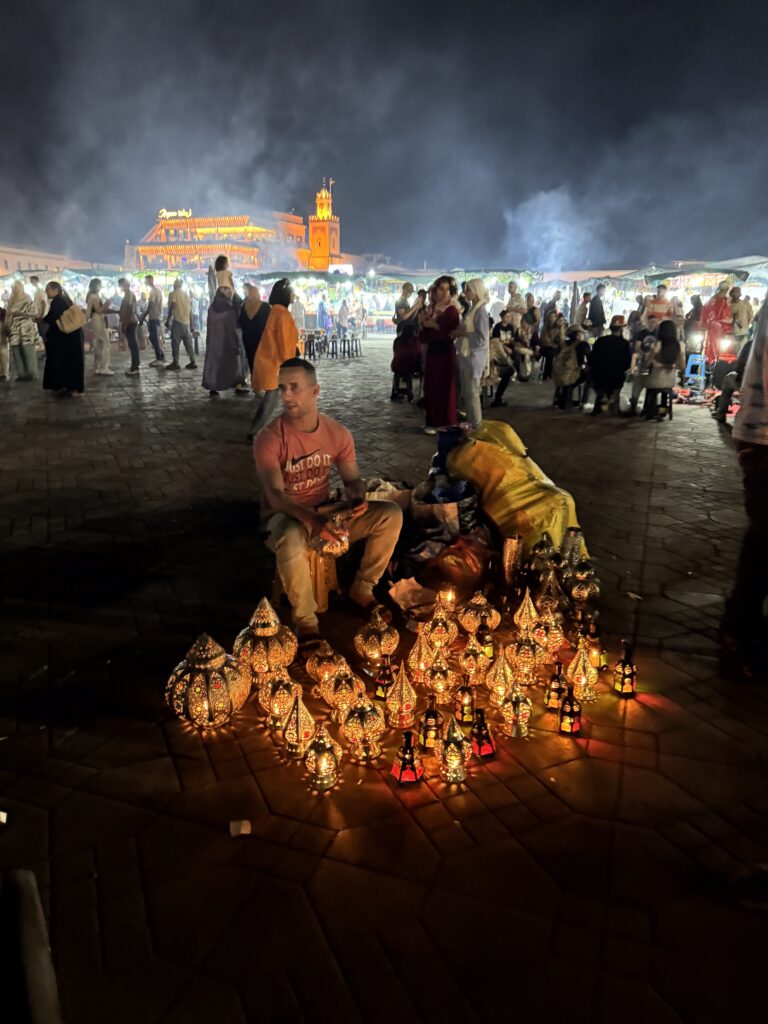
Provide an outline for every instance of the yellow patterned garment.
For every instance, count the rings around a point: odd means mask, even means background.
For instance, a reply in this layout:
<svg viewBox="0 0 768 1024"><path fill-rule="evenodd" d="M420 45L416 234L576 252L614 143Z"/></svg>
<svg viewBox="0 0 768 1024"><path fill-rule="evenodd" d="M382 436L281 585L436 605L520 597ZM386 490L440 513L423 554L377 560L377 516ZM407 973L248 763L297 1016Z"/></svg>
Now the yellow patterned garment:
<svg viewBox="0 0 768 1024"><path fill-rule="evenodd" d="M452 476L469 480L480 493L483 510L496 525L504 537L521 535L526 554L547 532L556 548L560 546L568 527L579 525L574 501L570 493L556 486L526 454L526 449L521 439L509 425L499 421L486 421L449 454L448 469ZM588 557L585 547L582 557Z"/></svg>

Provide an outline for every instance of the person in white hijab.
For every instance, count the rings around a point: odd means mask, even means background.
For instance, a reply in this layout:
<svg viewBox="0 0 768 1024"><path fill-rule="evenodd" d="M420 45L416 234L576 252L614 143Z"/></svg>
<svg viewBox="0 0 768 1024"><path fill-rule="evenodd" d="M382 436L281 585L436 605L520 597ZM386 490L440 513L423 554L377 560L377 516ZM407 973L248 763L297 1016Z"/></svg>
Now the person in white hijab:
<svg viewBox="0 0 768 1024"><path fill-rule="evenodd" d="M460 405L473 429L479 427L482 421L481 394L481 381L488 371L489 363L489 316L487 308L489 300L489 294L484 281L479 277L466 282L465 293L470 302L470 306L456 334L457 344L457 364L460 398Z"/></svg>
<svg viewBox="0 0 768 1024"><path fill-rule="evenodd" d="M10 298L6 310L4 327L10 346L10 350L17 381L32 381L38 379L37 351L38 332L34 300L25 292L23 281L17 280L13 284Z"/></svg>

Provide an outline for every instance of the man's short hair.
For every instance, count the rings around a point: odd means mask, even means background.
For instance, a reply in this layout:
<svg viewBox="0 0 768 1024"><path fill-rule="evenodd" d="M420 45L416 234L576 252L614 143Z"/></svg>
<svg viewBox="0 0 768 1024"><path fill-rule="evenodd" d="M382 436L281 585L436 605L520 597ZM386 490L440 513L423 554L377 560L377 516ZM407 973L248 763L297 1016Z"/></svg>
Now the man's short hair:
<svg viewBox="0 0 768 1024"><path fill-rule="evenodd" d="M218 272L226 269L228 262L228 257L223 254L216 257L214 265L214 270Z"/></svg>
<svg viewBox="0 0 768 1024"><path fill-rule="evenodd" d="M36 275L32 275L30 278L30 283L35 284L39 284L39 277Z"/></svg>
<svg viewBox="0 0 768 1024"><path fill-rule="evenodd" d="M117 283L119 287L124 288L122 287L126 287L130 286L128 280L124 277L120 277L122 278L119 278Z"/></svg>
<svg viewBox="0 0 768 1024"><path fill-rule="evenodd" d="M312 385L317 384L317 378L315 366L306 359L299 357L294 357L283 362L280 366L279 371L294 369L300 369L304 371L308 379Z"/></svg>
<svg viewBox="0 0 768 1024"><path fill-rule="evenodd" d="M148 274L144 276L144 281L147 282L147 281L154 282L154 277L152 274Z"/></svg>
<svg viewBox="0 0 768 1024"><path fill-rule="evenodd" d="M583 295L583 300L590 299L592 298L592 293L590 292L584 292Z"/></svg>

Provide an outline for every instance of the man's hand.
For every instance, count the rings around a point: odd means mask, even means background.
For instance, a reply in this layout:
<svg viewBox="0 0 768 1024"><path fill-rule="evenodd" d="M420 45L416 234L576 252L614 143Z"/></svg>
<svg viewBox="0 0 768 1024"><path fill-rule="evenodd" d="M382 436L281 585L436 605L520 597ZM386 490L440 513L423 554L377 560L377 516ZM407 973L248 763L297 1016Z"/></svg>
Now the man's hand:
<svg viewBox="0 0 768 1024"><path fill-rule="evenodd" d="M341 535L336 531L336 528L329 517L316 512L312 519L312 533L313 537L318 536L330 543L336 543L341 539Z"/></svg>
<svg viewBox="0 0 768 1024"><path fill-rule="evenodd" d="M351 503L349 512L347 513L347 517L350 521L358 518L366 513L368 509L368 502L364 499L357 499Z"/></svg>

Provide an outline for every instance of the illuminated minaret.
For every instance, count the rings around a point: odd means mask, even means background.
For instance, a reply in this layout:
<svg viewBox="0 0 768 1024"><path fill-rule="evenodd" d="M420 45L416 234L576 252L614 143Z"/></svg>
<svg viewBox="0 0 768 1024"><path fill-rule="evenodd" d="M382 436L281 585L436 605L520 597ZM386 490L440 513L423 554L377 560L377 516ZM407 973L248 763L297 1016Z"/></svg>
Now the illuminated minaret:
<svg viewBox="0 0 768 1024"><path fill-rule="evenodd" d="M340 225L339 218L333 215L333 202L332 189L335 181L331 178L328 183L323 179L322 189L316 193L316 214L308 218L309 226L309 244L310 250L309 265L311 269L327 271L331 260L338 260L340 255Z"/></svg>

